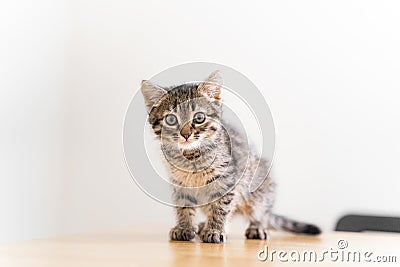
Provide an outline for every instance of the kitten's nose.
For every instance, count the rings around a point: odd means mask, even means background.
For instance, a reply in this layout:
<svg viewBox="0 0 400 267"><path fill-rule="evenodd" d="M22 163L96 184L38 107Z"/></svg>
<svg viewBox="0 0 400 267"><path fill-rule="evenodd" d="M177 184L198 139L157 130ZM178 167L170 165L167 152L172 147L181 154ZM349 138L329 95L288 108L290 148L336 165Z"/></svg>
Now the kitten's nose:
<svg viewBox="0 0 400 267"><path fill-rule="evenodd" d="M180 132L181 136L182 135L187 141L188 139L192 133L192 128L191 123L187 123L187 124L183 126Z"/></svg>

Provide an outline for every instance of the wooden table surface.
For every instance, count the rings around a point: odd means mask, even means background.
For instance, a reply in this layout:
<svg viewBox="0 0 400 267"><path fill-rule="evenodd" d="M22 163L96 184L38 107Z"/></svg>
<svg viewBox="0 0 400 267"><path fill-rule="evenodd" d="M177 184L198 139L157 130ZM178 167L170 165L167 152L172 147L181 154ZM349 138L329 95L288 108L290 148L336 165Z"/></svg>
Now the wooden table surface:
<svg viewBox="0 0 400 267"><path fill-rule="evenodd" d="M0 246L0 266L39 266L43 267L84 266L186 266L280 266L311 266L400 266L400 234L364 233L326 232L319 236L308 236L287 234L278 232L271 232L269 241L247 240L237 231L229 234L227 244L208 244L202 243L198 240L191 242L169 242L167 234L170 227L164 226L149 225L145 226L133 226L96 233L77 234L47 239L40 239L13 243ZM350 263L342 262L342 252L361 254L361 259L359 263ZM325 250L327 250L323 261L315 263L313 258L310 263L306 250L316 251L317 261L322 259ZM259 250L265 250L267 245L269 258L265 262L258 259ZM378 260L393 261L389 263L377 263ZM260 258L265 257L266 253L261 253ZM366 258L364 257L365 253L372 253ZM271 252L276 251L272 260ZM294 262L297 258L301 257L299 262ZM277 256L281 252L281 259ZM333 257L328 256L332 252ZM304 260L304 252L307 258ZM353 261L353 255L349 259ZM387 258L377 256L389 256Z"/></svg>

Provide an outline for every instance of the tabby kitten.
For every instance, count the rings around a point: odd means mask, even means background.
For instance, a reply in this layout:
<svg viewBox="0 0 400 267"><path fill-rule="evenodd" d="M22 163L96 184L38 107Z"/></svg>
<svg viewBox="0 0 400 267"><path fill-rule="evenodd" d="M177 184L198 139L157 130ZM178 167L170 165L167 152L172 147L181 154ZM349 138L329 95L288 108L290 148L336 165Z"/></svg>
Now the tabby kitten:
<svg viewBox="0 0 400 267"><path fill-rule="evenodd" d="M278 229L296 233L301 233L314 235L320 233L319 227L313 225L299 222L271 213L274 202L274 190L275 184L271 177L266 177L268 170L268 165L266 161L257 157L247 146L246 138L228 124L223 122L221 93L222 81L221 74L217 71L211 74L205 81L201 82L188 83L178 86L163 88L148 81L143 81L141 88L148 114L148 120L161 144L163 154L173 188L173 199L176 205L177 225L170 230L170 239L186 241L194 239L197 233L203 242L214 243L225 243L227 222L232 215L240 214L248 218L249 224L245 234L248 239L267 239L266 229ZM250 184L255 175L262 176L265 180L254 193L249 191ZM195 221L195 212L197 208L201 209L207 217L206 221L196 226Z"/></svg>

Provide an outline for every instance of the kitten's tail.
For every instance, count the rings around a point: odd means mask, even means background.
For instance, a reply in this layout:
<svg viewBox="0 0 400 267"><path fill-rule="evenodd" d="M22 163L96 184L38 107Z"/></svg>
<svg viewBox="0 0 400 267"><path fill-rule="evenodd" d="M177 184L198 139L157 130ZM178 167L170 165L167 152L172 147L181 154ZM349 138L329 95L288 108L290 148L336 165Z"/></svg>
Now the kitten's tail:
<svg viewBox="0 0 400 267"><path fill-rule="evenodd" d="M287 218L286 217L274 214L270 214L268 223L269 229L273 229L286 231L295 233L299 233L311 235L317 235L321 233L321 230L316 225L300 222Z"/></svg>

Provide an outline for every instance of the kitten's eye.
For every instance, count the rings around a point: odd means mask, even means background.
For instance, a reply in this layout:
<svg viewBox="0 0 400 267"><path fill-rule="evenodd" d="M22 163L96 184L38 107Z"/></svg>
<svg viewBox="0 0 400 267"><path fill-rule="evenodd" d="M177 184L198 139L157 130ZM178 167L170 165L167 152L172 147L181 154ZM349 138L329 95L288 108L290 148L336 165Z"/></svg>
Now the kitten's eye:
<svg viewBox="0 0 400 267"><path fill-rule="evenodd" d="M195 114L193 118L193 122L197 124L203 123L205 120L205 114L203 112L199 112Z"/></svg>
<svg viewBox="0 0 400 267"><path fill-rule="evenodd" d="M176 116L172 114L168 114L165 118L166 123L171 126L176 125L178 121Z"/></svg>

